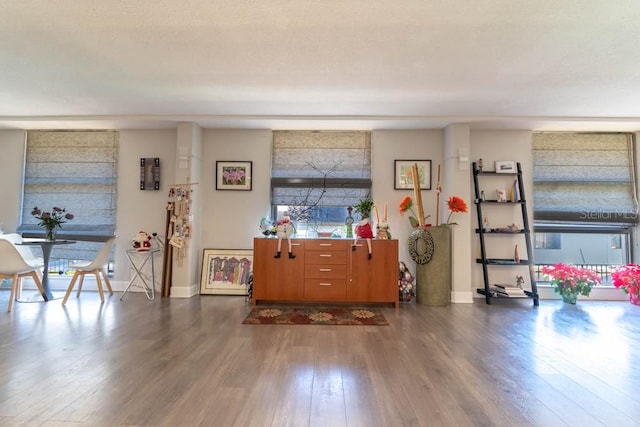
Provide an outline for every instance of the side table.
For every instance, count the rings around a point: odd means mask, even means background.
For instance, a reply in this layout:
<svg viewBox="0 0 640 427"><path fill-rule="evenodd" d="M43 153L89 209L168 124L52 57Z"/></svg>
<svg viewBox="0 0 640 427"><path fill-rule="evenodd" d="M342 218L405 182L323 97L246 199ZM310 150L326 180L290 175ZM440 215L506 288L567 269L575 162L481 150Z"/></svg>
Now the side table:
<svg viewBox="0 0 640 427"><path fill-rule="evenodd" d="M128 285L120 298L121 301L125 295L130 289L132 286L141 287L149 300L154 300L155 296L155 267L154 262L155 254L159 253L161 249L152 249L144 251L139 251L135 249L130 249L125 251L129 262L134 271L134 275L130 280ZM150 276L143 271L144 267L149 263L151 272ZM134 284L138 278L139 280L140 284Z"/></svg>

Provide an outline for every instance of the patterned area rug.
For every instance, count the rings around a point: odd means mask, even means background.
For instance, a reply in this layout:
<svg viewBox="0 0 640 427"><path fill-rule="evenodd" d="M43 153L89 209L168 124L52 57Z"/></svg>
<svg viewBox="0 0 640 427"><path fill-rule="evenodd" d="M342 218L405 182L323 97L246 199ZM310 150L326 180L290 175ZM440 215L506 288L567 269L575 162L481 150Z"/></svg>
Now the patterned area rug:
<svg viewBox="0 0 640 427"><path fill-rule="evenodd" d="M305 307L271 306L254 307L242 324L274 324L299 325L388 325L387 321L378 309L367 307L319 307L311 306Z"/></svg>

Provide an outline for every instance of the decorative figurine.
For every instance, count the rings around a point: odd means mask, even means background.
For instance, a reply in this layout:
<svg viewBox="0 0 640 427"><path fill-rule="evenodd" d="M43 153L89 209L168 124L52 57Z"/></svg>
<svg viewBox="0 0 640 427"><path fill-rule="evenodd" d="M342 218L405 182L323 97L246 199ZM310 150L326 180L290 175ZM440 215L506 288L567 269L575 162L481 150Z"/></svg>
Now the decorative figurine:
<svg viewBox="0 0 640 427"><path fill-rule="evenodd" d="M278 239L277 252L274 258L280 258L281 253L281 249L282 239L286 237L288 244L288 255L289 259L293 259L296 257L292 252L291 236L295 233L295 227L290 220L288 212L283 212L283 218L276 223L276 235Z"/></svg>
<svg viewBox="0 0 640 427"><path fill-rule="evenodd" d="M369 215L363 212L362 216L362 220L358 224L355 229L356 237L352 245L352 250L356 251L356 246L359 239L365 239L367 243L368 251L368 259L371 260L372 258L372 252L371 239L374 237L369 217Z"/></svg>
<svg viewBox="0 0 640 427"><path fill-rule="evenodd" d="M276 234L277 230L276 227L270 219L266 217L263 217L260 222L260 223L259 227L262 234L267 237L271 236Z"/></svg>
<svg viewBox="0 0 640 427"><path fill-rule="evenodd" d="M415 291L414 278L404 262L400 261L399 264L399 276L398 280L399 290L399 300L402 302L408 302L412 301L415 296Z"/></svg>
<svg viewBox="0 0 640 427"><path fill-rule="evenodd" d="M388 240L392 238L389 231L389 225L387 221L387 206L385 203L384 208L384 214L381 222L380 220L376 226L376 238L383 240ZM377 207L376 209L376 217L378 216Z"/></svg>
<svg viewBox="0 0 640 427"><path fill-rule="evenodd" d="M391 236L389 230L389 226L385 219L381 223L376 226L377 231L376 236L377 239L386 240L390 240Z"/></svg>
<svg viewBox="0 0 640 427"><path fill-rule="evenodd" d="M152 236L146 232L141 230L135 236L132 240L132 244L134 249L138 251L149 251L151 248L151 242Z"/></svg>
<svg viewBox="0 0 640 427"><path fill-rule="evenodd" d="M352 213L353 207L349 206L348 205L347 212L348 210L348 215L345 220L346 232L346 238L348 239L352 239L353 237L353 228L354 218L352 217Z"/></svg>

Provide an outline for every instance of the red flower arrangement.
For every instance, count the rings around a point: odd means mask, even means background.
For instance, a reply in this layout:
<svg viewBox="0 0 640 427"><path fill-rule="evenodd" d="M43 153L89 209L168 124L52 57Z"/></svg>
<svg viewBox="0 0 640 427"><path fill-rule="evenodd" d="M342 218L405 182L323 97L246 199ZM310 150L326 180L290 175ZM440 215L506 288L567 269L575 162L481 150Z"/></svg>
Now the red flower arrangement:
<svg viewBox="0 0 640 427"><path fill-rule="evenodd" d="M637 305L640 305L640 265L628 264L614 269L611 274L612 282L615 287L630 295L630 302Z"/></svg>
<svg viewBox="0 0 640 427"><path fill-rule="evenodd" d="M447 202L450 212L446 223L451 225L450 220L454 212L455 213L468 213L468 206L466 202L461 198L457 196L450 196Z"/></svg>
<svg viewBox="0 0 640 427"><path fill-rule="evenodd" d="M551 278L550 283L556 293L562 296L563 301L575 305L578 295L590 296L589 295L593 286L601 283L601 279L594 271L587 269L561 263L550 266L545 266L541 269L542 273Z"/></svg>

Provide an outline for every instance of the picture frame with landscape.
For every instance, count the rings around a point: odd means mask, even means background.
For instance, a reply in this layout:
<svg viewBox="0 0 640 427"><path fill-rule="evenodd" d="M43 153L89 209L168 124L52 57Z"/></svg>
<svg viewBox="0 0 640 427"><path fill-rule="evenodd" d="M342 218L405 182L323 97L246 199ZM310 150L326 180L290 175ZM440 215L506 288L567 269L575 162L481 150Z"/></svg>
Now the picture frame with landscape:
<svg viewBox="0 0 640 427"><path fill-rule="evenodd" d="M431 190L431 160L394 160L394 190L405 189L411 190L414 189L412 170L413 165L417 165L421 191L422 190Z"/></svg>

